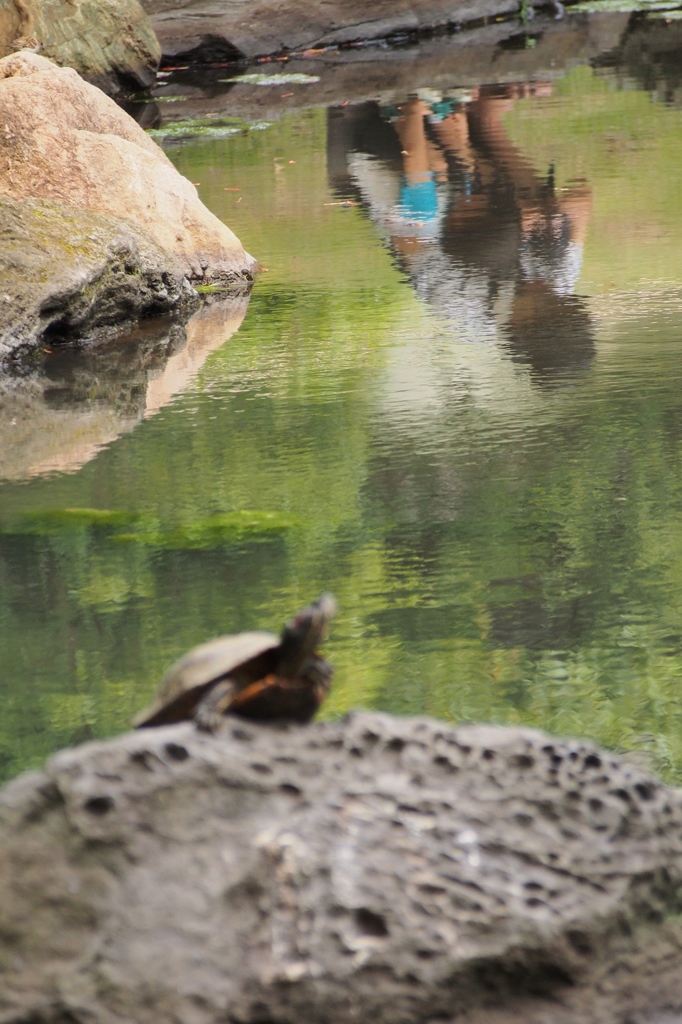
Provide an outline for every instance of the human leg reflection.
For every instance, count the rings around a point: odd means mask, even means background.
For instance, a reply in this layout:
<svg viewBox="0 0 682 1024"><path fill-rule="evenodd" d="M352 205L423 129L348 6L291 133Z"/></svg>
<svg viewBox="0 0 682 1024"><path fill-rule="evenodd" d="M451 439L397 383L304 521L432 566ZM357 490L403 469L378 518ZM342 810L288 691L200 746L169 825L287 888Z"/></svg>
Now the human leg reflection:
<svg viewBox="0 0 682 1024"><path fill-rule="evenodd" d="M459 338L469 341L498 341L511 346L516 355L549 373L556 360L542 357L541 351L556 315L573 322L575 330L562 333L566 365L571 364L571 339L575 337L575 363L583 367L592 348L590 320L582 300L574 296L592 207L592 193L588 182L571 182L557 189L555 168L537 169L530 157L513 143L505 126L505 116L515 105L551 95L551 86L545 82L473 90L469 95L425 92L382 114L395 133L396 146L390 162L353 152L351 177L409 275L418 294L448 321ZM360 132L367 152L368 128ZM376 107L366 115L376 118L381 112ZM532 346L522 334L526 330L533 339ZM558 301L572 295L574 302Z"/></svg>

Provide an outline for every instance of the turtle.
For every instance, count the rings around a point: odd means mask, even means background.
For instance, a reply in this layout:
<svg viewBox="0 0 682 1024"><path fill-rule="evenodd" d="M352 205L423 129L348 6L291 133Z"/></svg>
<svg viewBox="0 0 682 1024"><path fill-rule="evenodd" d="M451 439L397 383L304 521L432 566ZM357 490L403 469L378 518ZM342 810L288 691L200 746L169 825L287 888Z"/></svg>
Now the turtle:
<svg viewBox="0 0 682 1024"><path fill-rule="evenodd" d="M313 718L329 690L332 676L332 667L317 651L318 645L326 635L329 623L336 611L336 600L329 594L324 594L285 624L280 638L266 631L254 631L222 636L194 647L171 666L162 679L153 703L137 715L132 723L136 729L162 725L193 719L201 730L215 732L225 714L232 714L254 719L287 721L305 724Z"/></svg>

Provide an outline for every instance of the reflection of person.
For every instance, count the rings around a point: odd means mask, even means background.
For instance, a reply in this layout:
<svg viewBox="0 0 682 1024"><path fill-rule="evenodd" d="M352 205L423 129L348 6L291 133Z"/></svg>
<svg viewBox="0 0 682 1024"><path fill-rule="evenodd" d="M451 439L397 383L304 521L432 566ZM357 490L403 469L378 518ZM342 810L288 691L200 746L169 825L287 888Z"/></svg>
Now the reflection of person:
<svg viewBox="0 0 682 1024"><path fill-rule="evenodd" d="M424 117L427 112L426 104L415 98L407 101L395 123L395 129L401 143L404 175L400 197L400 206L408 225L416 220L429 221L440 219L441 207L435 181L447 182L447 162L440 148L431 141L424 130Z"/></svg>
<svg viewBox="0 0 682 1024"><path fill-rule="evenodd" d="M519 97L549 93L548 87L541 84L482 91L466 109L471 142L476 148L478 173L487 175L489 186L484 191L478 226L484 233L500 225L500 208L505 209L508 219L518 222L519 234L516 251L516 285L506 320L505 331L513 352L528 361L543 374L590 363L593 353L589 315L584 304L573 295L580 271L584 243L592 207L592 192L587 182L577 182L557 193L554 182L554 170L551 166L546 177L539 176L525 156L509 141L501 117ZM455 233L449 232L450 249L456 248Z"/></svg>
<svg viewBox="0 0 682 1024"><path fill-rule="evenodd" d="M519 254L523 279L536 281L545 280L554 292L572 292L578 277L582 260L582 248L591 211L591 191L587 183L578 183L556 194L554 186L554 170L551 166L546 177L540 177L530 163L510 141L502 123L502 115L511 108L515 99L532 95L547 95L548 87L535 84L531 86L506 87L501 94L482 91L467 108L467 123L479 157L476 163L479 174L486 172L490 185L498 178L512 188L512 200L517 210L521 231ZM483 196L489 214L491 201L498 197L499 188L488 187ZM446 146L455 158L459 156L448 135ZM471 159L471 142L464 152L465 158ZM443 129L438 126L436 130L440 135Z"/></svg>
<svg viewBox="0 0 682 1024"><path fill-rule="evenodd" d="M364 107L364 118L388 120L395 133L394 148L377 154L352 144L348 162L349 172L409 273L419 295L449 321L463 340L504 340L514 353L546 373L589 363L593 352L589 316L583 302L573 294L581 267L583 246L591 211L591 188L581 181L557 192L552 167L542 176L510 140L503 126L503 115L521 98L550 94L551 88L542 82L531 85L481 88L462 98L423 93L382 114L372 104ZM382 136L365 124L355 126L363 141ZM561 320L562 352L556 347L556 319ZM542 351L544 345L555 349L552 358ZM384 166L377 168L376 154Z"/></svg>

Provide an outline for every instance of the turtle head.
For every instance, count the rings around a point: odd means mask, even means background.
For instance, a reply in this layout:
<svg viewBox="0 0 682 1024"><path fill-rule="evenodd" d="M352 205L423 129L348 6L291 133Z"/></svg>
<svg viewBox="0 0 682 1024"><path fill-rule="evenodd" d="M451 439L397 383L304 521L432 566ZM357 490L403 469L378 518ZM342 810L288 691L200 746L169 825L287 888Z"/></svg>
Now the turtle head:
<svg viewBox="0 0 682 1024"><path fill-rule="evenodd" d="M294 678L303 671L319 645L327 635L329 624L337 609L336 599L326 592L286 623L281 636L281 652L278 673L289 678Z"/></svg>

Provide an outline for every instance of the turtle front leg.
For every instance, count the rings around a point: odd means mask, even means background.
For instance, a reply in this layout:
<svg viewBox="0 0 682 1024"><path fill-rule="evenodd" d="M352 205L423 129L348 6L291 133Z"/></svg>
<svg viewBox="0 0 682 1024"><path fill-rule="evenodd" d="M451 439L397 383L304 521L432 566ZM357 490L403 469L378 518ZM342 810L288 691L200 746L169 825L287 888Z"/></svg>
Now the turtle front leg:
<svg viewBox="0 0 682 1024"><path fill-rule="evenodd" d="M326 693L330 687L333 676L333 671L332 667L324 657L318 654L314 654L310 659L305 668L304 675L306 681L310 683L315 687Z"/></svg>
<svg viewBox="0 0 682 1024"><path fill-rule="evenodd" d="M219 729L224 719L224 715L234 699L235 689L234 681L228 678L212 687L198 704L194 713L194 719L197 726L200 730L213 733Z"/></svg>

